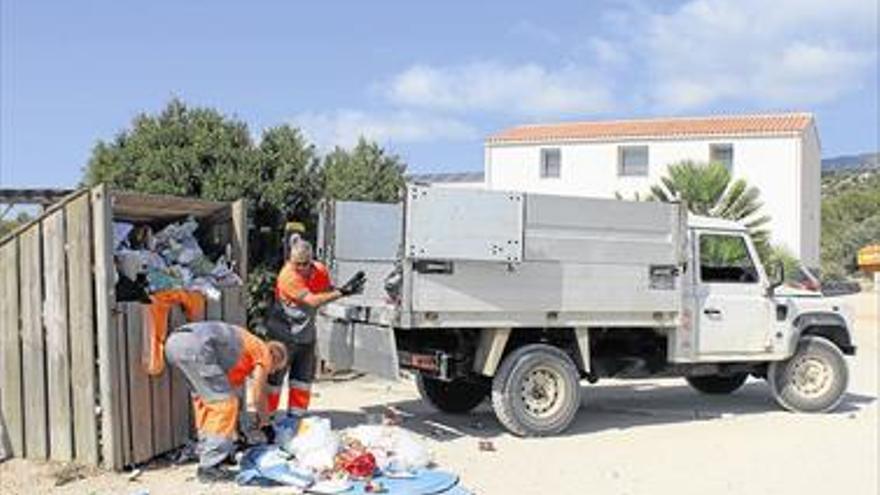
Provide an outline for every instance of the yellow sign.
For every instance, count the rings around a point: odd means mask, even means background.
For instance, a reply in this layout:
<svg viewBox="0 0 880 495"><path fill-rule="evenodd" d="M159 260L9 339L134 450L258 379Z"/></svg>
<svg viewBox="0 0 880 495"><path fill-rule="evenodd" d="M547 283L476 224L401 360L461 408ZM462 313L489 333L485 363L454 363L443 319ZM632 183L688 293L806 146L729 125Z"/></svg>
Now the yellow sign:
<svg viewBox="0 0 880 495"><path fill-rule="evenodd" d="M876 272L880 271L880 244L874 244L862 248L858 251L857 260L860 269L866 272Z"/></svg>

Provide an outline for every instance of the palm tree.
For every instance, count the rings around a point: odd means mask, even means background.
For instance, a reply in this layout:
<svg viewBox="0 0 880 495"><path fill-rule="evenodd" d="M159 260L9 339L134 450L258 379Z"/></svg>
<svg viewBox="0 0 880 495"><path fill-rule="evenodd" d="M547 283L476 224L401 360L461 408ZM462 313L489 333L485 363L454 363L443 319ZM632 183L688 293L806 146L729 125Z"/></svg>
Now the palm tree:
<svg viewBox="0 0 880 495"><path fill-rule="evenodd" d="M688 160L670 165L666 177L661 178L661 184L651 186L649 199L667 202L674 201L685 201L688 208L692 213L742 222L747 227L761 258L766 261L771 251L769 240L769 231L764 228L771 217L758 214L763 204L759 199L760 193L756 187L750 186L742 179L732 180L732 175L722 163L699 163Z"/></svg>

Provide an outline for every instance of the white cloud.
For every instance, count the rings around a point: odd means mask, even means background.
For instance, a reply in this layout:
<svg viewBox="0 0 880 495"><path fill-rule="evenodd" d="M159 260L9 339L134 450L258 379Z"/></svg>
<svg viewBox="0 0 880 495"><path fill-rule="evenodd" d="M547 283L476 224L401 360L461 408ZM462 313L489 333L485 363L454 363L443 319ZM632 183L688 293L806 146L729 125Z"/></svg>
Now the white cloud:
<svg viewBox="0 0 880 495"><path fill-rule="evenodd" d="M650 76L651 85L643 88L658 109L674 111L699 108L723 101L732 101L763 105L812 105L833 99L859 86L876 62L877 25L865 19L876 19L877 7L873 0L844 0L832 2L808 0L781 0L770 3L760 0L725 1L721 0L694 0L669 13L651 14L642 19L646 30L631 37L630 49L644 56L644 69Z"/></svg>
<svg viewBox="0 0 880 495"><path fill-rule="evenodd" d="M407 111L400 111L381 114L372 114L356 110L339 110L332 112L309 112L295 116L292 120L294 124L302 128L306 135L321 148L329 148L336 146L351 147L361 136L381 144L421 142L468 139L478 135L473 127L456 119L426 115L422 115Z"/></svg>
<svg viewBox="0 0 880 495"><path fill-rule="evenodd" d="M437 67L422 65L412 66L391 79L386 95L396 105L448 111L488 111L526 116L532 116L605 112L611 107L612 98L610 88L592 73L574 66L569 66L555 70L536 64L508 65L497 62L484 62L457 66Z"/></svg>

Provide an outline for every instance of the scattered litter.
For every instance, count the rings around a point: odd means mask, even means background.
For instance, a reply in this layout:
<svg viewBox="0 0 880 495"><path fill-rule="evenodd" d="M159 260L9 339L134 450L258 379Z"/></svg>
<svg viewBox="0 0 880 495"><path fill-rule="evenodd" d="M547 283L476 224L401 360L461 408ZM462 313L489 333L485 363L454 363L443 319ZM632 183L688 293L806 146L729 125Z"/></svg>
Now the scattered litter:
<svg viewBox="0 0 880 495"><path fill-rule="evenodd" d="M480 440L478 444L478 447L480 451L487 452L494 452L497 450L496 449L492 441L488 440Z"/></svg>
<svg viewBox="0 0 880 495"><path fill-rule="evenodd" d="M86 466L72 463L70 464L66 464L56 471L52 473L54 480L54 484L56 487L65 485L69 483L87 478L91 470Z"/></svg>
<svg viewBox="0 0 880 495"><path fill-rule="evenodd" d="M128 473L127 478L129 482L133 482L137 480L143 472L142 470L138 468L134 468L133 470Z"/></svg>
<svg viewBox="0 0 880 495"><path fill-rule="evenodd" d="M348 491L352 488L352 483L344 479L333 479L329 480L324 480L316 483L308 489L309 493L312 493L320 495L332 495Z"/></svg>
<svg viewBox="0 0 880 495"><path fill-rule="evenodd" d="M379 482L374 480L370 480L365 483L364 487L364 491L370 493L383 493L387 492L386 488Z"/></svg>

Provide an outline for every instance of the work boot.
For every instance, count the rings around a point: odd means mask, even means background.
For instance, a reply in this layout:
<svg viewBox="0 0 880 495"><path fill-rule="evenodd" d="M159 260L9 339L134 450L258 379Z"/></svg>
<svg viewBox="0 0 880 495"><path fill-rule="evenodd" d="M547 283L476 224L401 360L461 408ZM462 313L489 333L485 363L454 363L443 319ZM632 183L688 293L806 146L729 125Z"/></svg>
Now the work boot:
<svg viewBox="0 0 880 495"><path fill-rule="evenodd" d="M208 484L220 482L229 482L234 481L236 474L224 468L218 466L204 467L201 466L197 468L196 478L202 483Z"/></svg>

